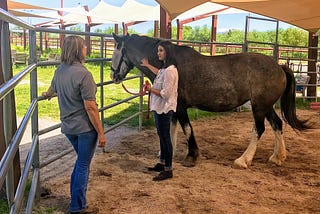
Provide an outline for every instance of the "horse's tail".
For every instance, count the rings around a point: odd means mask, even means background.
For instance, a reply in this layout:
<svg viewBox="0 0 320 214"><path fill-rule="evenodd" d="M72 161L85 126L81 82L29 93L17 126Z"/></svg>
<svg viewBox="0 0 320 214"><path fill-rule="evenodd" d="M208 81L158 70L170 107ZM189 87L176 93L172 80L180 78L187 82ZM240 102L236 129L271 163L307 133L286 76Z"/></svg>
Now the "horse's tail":
<svg viewBox="0 0 320 214"><path fill-rule="evenodd" d="M307 124L307 120L300 120L297 118L296 111L296 84L293 72L289 67L285 65L281 65L281 67L284 71L286 75L287 82L285 90L282 96L281 97L281 111L283 119L288 123L291 127L300 131L310 128Z"/></svg>

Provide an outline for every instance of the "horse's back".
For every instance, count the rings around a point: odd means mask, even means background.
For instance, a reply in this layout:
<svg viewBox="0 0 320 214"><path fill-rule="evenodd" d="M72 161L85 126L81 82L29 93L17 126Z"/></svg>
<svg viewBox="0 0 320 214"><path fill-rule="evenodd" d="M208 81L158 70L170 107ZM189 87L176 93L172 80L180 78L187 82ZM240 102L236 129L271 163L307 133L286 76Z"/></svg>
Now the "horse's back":
<svg viewBox="0 0 320 214"><path fill-rule="evenodd" d="M274 59L269 56L255 53L239 53L212 57L199 55L195 58L189 58L185 55L183 59L178 59L179 81L182 99L187 99L187 103L205 110L216 111L222 111L229 110L240 105L249 100L255 102L259 99L264 99L273 104L281 95L285 89L286 79L284 72Z"/></svg>

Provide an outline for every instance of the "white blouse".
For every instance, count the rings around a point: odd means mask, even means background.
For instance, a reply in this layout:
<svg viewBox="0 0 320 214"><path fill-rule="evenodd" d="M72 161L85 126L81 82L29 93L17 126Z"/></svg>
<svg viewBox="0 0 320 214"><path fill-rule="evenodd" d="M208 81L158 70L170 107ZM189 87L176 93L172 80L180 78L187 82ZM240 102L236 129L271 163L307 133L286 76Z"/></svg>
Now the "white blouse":
<svg viewBox="0 0 320 214"><path fill-rule="evenodd" d="M156 111L158 114L167 113L171 110L172 110L176 112L177 103L178 91L178 73L177 69L174 65L170 65L170 66L164 69L160 69L155 79L153 84L153 88L156 89L160 90L160 93L161 97L153 93L151 93L150 98L150 110L152 111Z"/></svg>

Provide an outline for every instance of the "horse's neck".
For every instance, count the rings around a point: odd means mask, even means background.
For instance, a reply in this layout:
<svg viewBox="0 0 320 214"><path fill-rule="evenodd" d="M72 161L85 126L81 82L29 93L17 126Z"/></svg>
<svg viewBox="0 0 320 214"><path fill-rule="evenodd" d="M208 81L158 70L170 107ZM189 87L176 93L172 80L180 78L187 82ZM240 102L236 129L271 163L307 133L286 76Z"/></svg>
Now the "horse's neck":
<svg viewBox="0 0 320 214"><path fill-rule="evenodd" d="M155 75L153 72L146 68L145 67L142 71L145 76L152 82L154 81Z"/></svg>

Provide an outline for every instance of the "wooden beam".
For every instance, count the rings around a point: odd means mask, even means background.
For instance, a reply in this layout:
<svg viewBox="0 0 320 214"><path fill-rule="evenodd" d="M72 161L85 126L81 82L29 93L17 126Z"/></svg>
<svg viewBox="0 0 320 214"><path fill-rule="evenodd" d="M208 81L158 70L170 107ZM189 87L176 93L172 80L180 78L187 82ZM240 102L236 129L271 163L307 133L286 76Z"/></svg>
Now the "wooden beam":
<svg viewBox="0 0 320 214"><path fill-rule="evenodd" d="M145 22L146 21L135 21L131 22L128 22L127 21L126 26L133 26L133 25Z"/></svg>
<svg viewBox="0 0 320 214"><path fill-rule="evenodd" d="M311 72L307 74L310 76L310 84L315 84L317 80L316 67L317 60L318 54L318 48L317 50L318 44L318 36L311 32L309 32L308 47L309 47L308 52L308 60L309 58L308 65L308 71L310 71ZM317 94L317 88L315 87L308 87L307 94L307 96L316 96Z"/></svg>
<svg viewBox="0 0 320 214"><path fill-rule="evenodd" d="M123 35L127 35L128 33L128 29L127 25L123 22L122 24L123 30Z"/></svg>
<svg viewBox="0 0 320 214"><path fill-rule="evenodd" d="M213 15L212 18L211 36L211 42L216 42L217 30L217 21L218 17L217 15ZM211 47L211 56L214 56L215 54L215 46L217 45L212 44Z"/></svg>
<svg viewBox="0 0 320 214"><path fill-rule="evenodd" d="M90 55L91 53L91 39L90 39L91 37L86 35L85 38L85 43L87 47L87 55ZM90 32L91 28L91 25L92 21L90 16L87 16L87 18L88 24L85 24L85 32ZM84 8L86 12L89 12L89 8L88 5L85 5Z"/></svg>
<svg viewBox="0 0 320 214"><path fill-rule="evenodd" d="M171 39L172 35L172 31L171 22L169 15L165 10L164 8L160 7L160 37L166 39Z"/></svg>
<svg viewBox="0 0 320 214"><path fill-rule="evenodd" d="M179 19L176 20L177 24L177 40L182 40L183 38L183 25L179 20ZM179 46L181 43L182 42L178 42Z"/></svg>
<svg viewBox="0 0 320 214"><path fill-rule="evenodd" d="M114 33L117 34L119 33L119 28L118 24L115 24L114 27Z"/></svg>
<svg viewBox="0 0 320 214"><path fill-rule="evenodd" d="M200 15L186 19L185 20L181 20L180 23L184 25L185 24L195 21L199 20L215 15L216 13L224 11L230 8L231 7L228 7L218 10L210 12Z"/></svg>
<svg viewBox="0 0 320 214"><path fill-rule="evenodd" d="M159 22L160 21L156 20L154 22L154 37L157 38L159 37Z"/></svg>

